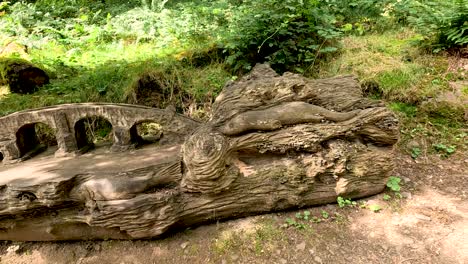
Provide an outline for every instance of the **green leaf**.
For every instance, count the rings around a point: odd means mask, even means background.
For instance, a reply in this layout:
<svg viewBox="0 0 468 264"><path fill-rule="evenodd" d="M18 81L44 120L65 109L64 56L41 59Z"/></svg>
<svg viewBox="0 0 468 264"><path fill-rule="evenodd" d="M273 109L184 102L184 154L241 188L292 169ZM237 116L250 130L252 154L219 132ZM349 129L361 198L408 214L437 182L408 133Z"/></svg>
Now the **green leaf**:
<svg viewBox="0 0 468 264"><path fill-rule="evenodd" d="M399 192L401 189L400 185L399 184L401 181L401 179L397 177L391 176L388 181L387 183L387 187L391 189L391 190L395 192Z"/></svg>
<svg viewBox="0 0 468 264"><path fill-rule="evenodd" d="M384 194L383 196L383 200L387 201L391 199L391 196L387 194Z"/></svg>
<svg viewBox="0 0 468 264"><path fill-rule="evenodd" d="M327 219L329 218L329 216L328 212L327 212L323 210L321 212L322 218Z"/></svg>
<svg viewBox="0 0 468 264"><path fill-rule="evenodd" d="M417 147L413 147L415 148L412 148L411 152L411 156L413 159L417 159L420 155L422 151L421 150L421 149Z"/></svg>
<svg viewBox="0 0 468 264"><path fill-rule="evenodd" d="M371 205L368 206L368 207L371 211L376 212L380 211L382 209L379 205L375 204Z"/></svg>
<svg viewBox="0 0 468 264"><path fill-rule="evenodd" d="M286 218L286 220L285 220L287 224L291 226L291 225L295 225L296 223L296 221L291 218Z"/></svg>

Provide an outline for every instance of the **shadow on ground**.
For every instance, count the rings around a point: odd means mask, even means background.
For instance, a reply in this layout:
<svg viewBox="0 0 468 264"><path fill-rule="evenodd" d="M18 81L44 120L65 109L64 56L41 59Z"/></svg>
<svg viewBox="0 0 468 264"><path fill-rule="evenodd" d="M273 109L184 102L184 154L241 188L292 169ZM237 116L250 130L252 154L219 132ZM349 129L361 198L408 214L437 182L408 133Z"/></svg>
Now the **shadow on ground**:
<svg viewBox="0 0 468 264"><path fill-rule="evenodd" d="M434 157L414 161L402 154L398 154L398 165L393 174L403 179L402 183L401 199L395 198L392 192L385 193L393 197L385 202L382 194L361 200L358 204L378 204L383 209L376 213L359 206L340 208L336 205L328 205L309 208L310 216L321 220L317 223L296 218L295 213L303 213L306 209L290 212L283 212L228 221L173 233L162 239L142 241L93 241L46 243L28 243L3 242L0 248L0 263L16 264L23 263L47 264L60 263L132 263L260 263L442 263L468 263L468 245L466 241L468 234L468 201L465 187L468 186L468 159L463 153L445 160ZM286 218L295 219L298 225L285 227Z"/></svg>

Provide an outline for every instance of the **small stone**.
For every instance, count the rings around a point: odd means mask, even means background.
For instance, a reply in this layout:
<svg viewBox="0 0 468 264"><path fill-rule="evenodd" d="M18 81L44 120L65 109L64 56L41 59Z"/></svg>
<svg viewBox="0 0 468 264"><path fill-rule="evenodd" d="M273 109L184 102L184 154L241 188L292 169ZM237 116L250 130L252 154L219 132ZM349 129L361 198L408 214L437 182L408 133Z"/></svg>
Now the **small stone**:
<svg viewBox="0 0 468 264"><path fill-rule="evenodd" d="M431 221L431 218L425 215L419 214L415 214L414 217L419 220L426 221Z"/></svg>
<svg viewBox="0 0 468 264"><path fill-rule="evenodd" d="M407 147L410 149L416 148L420 148L421 146L420 142L416 140L412 140L407 143Z"/></svg>
<svg viewBox="0 0 468 264"><path fill-rule="evenodd" d="M282 258L278 260L280 261L279 262L282 264L286 264L287 262L287 260Z"/></svg>
<svg viewBox="0 0 468 264"><path fill-rule="evenodd" d="M310 249L309 252L312 256L315 252L314 249Z"/></svg>
<svg viewBox="0 0 468 264"><path fill-rule="evenodd" d="M297 251L298 250L302 250L301 251L305 249L306 245L306 243L304 242L301 243L296 246Z"/></svg>
<svg viewBox="0 0 468 264"><path fill-rule="evenodd" d="M407 177L402 176L401 179L405 182L403 183L407 183L412 182L410 181L412 180Z"/></svg>
<svg viewBox="0 0 468 264"><path fill-rule="evenodd" d="M408 199L412 199L412 194L409 192L402 192L401 194L403 198Z"/></svg>
<svg viewBox="0 0 468 264"><path fill-rule="evenodd" d="M152 255L155 256L162 256L163 254L163 250L158 246L156 247L154 247L153 250Z"/></svg>
<svg viewBox="0 0 468 264"><path fill-rule="evenodd" d="M408 246L413 249L418 249L419 247L419 245L415 243L413 243Z"/></svg>
<svg viewBox="0 0 468 264"><path fill-rule="evenodd" d="M227 264L227 262L224 258L221 262L221 264Z"/></svg>
<svg viewBox="0 0 468 264"><path fill-rule="evenodd" d="M320 257L316 256L314 257L314 261L318 263L322 263L322 259Z"/></svg>
<svg viewBox="0 0 468 264"><path fill-rule="evenodd" d="M189 243L187 242L182 243L180 246L182 249L188 248L187 247Z"/></svg>
<svg viewBox="0 0 468 264"><path fill-rule="evenodd" d="M11 254L16 253L20 250L20 245L11 245L13 246L9 246L7 249L7 254Z"/></svg>
<svg viewBox="0 0 468 264"><path fill-rule="evenodd" d="M232 255L231 258L234 262L236 260L240 257L237 255Z"/></svg>
<svg viewBox="0 0 468 264"><path fill-rule="evenodd" d="M94 247L95 252L96 251L100 251L101 249L101 245L99 244L95 244Z"/></svg>

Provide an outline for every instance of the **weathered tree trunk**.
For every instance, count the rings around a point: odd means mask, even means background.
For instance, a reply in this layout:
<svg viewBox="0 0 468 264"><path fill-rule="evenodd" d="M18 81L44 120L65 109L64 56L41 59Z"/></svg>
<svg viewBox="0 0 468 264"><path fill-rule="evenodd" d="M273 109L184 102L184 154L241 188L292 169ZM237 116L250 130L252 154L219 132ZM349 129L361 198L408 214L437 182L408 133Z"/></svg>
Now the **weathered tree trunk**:
<svg viewBox="0 0 468 264"><path fill-rule="evenodd" d="M353 198L368 196L382 191L392 168L392 147L398 139L398 122L394 115L380 103L364 98L356 80L350 76L319 80L312 80L290 73L279 76L266 65L259 65L247 76L226 86L215 102L212 118L187 138L181 148L168 152L149 166L120 173L74 173L33 184L19 181L4 185L1 190L0 215L0 239L25 240L99 239L106 238L130 239L156 237L172 229L194 225L215 220L334 202L338 196Z"/></svg>
<svg viewBox="0 0 468 264"><path fill-rule="evenodd" d="M22 59L0 58L0 83L8 84L12 93L28 94L35 92L37 88L45 84L49 83L49 78L47 74L41 69L27 61Z"/></svg>

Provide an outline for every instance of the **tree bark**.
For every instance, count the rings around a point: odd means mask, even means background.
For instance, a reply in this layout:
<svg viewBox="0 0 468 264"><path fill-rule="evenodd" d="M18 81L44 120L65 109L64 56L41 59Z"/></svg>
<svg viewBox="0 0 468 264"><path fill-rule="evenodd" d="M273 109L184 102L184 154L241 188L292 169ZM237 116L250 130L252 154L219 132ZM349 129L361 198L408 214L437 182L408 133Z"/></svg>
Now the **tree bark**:
<svg viewBox="0 0 468 264"><path fill-rule="evenodd" d="M398 141L398 122L395 116L379 102L364 98L357 81L350 76L319 80L312 80L290 73L279 76L267 65L257 65L252 73L236 82L227 84L215 102L211 119L187 138L177 155L165 156L152 165L116 174L75 174L46 181L39 184L8 184L3 186L0 193L0 239L17 240L55 240L115 238L120 239L134 239L155 237L175 229L223 219L334 202L338 196L355 198L373 195L383 190L393 165L392 146Z"/></svg>

